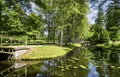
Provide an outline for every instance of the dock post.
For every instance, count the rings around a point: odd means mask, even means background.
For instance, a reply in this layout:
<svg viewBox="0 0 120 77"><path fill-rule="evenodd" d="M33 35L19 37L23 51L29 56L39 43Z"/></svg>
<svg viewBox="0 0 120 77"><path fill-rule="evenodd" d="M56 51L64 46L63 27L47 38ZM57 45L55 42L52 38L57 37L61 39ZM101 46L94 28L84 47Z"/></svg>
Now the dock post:
<svg viewBox="0 0 120 77"><path fill-rule="evenodd" d="M27 67L25 67L25 77L27 77Z"/></svg>
<svg viewBox="0 0 120 77"><path fill-rule="evenodd" d="M0 44L2 47L2 33L0 36L1 40L1 44Z"/></svg>

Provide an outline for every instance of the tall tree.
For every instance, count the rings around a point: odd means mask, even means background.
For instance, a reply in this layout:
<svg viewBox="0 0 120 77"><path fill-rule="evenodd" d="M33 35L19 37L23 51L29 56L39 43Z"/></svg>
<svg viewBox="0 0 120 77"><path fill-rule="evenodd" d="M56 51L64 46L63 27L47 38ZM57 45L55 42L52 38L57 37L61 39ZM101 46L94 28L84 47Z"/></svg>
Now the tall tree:
<svg viewBox="0 0 120 77"><path fill-rule="evenodd" d="M107 10L106 17L106 27L110 34L110 36L111 40L116 41L114 40L118 40L118 38L120 35L119 36L120 32L120 1L118 0L113 0L113 2L109 4L109 6Z"/></svg>

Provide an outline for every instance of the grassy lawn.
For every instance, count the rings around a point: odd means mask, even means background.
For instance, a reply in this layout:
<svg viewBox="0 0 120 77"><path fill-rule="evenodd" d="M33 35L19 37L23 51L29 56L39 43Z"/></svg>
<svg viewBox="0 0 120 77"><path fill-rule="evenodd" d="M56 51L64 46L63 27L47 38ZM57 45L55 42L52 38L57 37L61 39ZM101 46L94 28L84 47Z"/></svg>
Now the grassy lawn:
<svg viewBox="0 0 120 77"><path fill-rule="evenodd" d="M26 54L21 57L22 60L33 59L40 59L53 58L61 56L63 56L73 49L80 46L80 44L75 44L65 47L61 47L53 45L46 45L33 47L33 49L30 53Z"/></svg>

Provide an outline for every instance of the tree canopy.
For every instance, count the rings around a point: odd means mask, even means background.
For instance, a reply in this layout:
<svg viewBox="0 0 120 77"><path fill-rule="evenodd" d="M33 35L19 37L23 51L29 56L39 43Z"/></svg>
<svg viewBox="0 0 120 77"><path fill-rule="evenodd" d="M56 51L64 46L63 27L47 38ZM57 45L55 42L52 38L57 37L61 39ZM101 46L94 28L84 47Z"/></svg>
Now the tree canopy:
<svg viewBox="0 0 120 77"><path fill-rule="evenodd" d="M120 16L120 6L119 8L120 1L118 0L110 0L112 1L106 0L101 0L103 1L97 0L89 0L91 1L85 0L0 0L0 31L1 35L14 36L21 36L21 35L29 37L30 40L32 40L36 39L41 40L38 38L41 38L45 40L49 45L49 43L53 43L53 44L57 43L62 46L63 44L68 45L75 42L78 42L86 40L91 36L93 40L96 39L104 41L104 42L108 40L113 40L111 41L119 40L119 34L120 34L119 30L120 22L119 24ZM87 16L89 12L89 9L93 7L97 7L98 12L97 17L95 24L95 26L91 26L89 25ZM94 29L93 36L90 34L93 32L90 32L90 27L93 27ZM89 7L89 4L93 5L92 6L92 7ZM107 7L105 4L106 2L108 5ZM97 4L99 5L94 5Z"/></svg>

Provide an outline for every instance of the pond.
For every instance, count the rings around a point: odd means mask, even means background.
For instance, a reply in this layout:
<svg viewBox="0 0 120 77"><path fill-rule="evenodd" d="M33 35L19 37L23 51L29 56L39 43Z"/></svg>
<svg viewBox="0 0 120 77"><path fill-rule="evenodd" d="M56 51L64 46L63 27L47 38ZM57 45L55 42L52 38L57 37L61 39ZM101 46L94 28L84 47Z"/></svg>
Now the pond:
<svg viewBox="0 0 120 77"><path fill-rule="evenodd" d="M58 58L49 60L35 61L23 61L25 62L17 61L18 62L12 61L0 61L0 77L120 77L120 51L118 51L106 49L99 47L95 48L97 47L92 48L90 47L80 47L75 49L63 57Z"/></svg>

